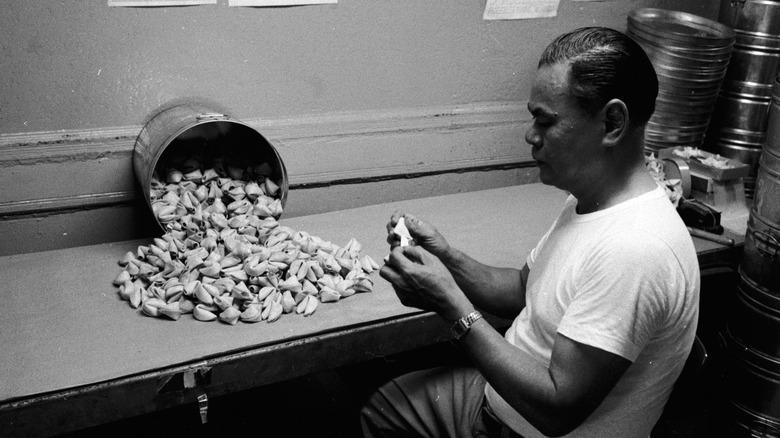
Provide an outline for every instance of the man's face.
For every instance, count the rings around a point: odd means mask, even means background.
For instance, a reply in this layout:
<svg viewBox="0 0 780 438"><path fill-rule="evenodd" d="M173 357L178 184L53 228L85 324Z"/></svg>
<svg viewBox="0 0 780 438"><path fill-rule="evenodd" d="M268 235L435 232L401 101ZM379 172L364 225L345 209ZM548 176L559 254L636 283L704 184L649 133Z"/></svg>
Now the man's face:
<svg viewBox="0 0 780 438"><path fill-rule="evenodd" d="M539 67L531 92L528 104L528 109L534 118L533 123L526 133L526 142L532 146L532 155L539 165L541 181L545 184L552 185L571 192L577 192L595 181L601 169L597 162L601 152L599 148L604 130L598 115L591 115L579 107L575 98L569 93L568 63L559 63L554 65Z"/></svg>

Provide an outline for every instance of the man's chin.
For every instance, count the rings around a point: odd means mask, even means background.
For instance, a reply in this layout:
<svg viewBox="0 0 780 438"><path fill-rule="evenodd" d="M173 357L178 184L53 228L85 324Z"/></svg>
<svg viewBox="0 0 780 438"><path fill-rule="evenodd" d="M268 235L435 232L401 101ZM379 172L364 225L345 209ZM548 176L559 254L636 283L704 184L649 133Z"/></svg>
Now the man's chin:
<svg viewBox="0 0 780 438"><path fill-rule="evenodd" d="M560 181L553 178L552 174L541 169L540 168L539 178L540 182L545 185L555 187L566 192L570 192L569 188L563 187L560 183Z"/></svg>
<svg viewBox="0 0 780 438"><path fill-rule="evenodd" d="M539 169L539 178L542 183L546 185L550 185L554 186L555 185L549 168L546 164L541 162L537 162L537 166Z"/></svg>

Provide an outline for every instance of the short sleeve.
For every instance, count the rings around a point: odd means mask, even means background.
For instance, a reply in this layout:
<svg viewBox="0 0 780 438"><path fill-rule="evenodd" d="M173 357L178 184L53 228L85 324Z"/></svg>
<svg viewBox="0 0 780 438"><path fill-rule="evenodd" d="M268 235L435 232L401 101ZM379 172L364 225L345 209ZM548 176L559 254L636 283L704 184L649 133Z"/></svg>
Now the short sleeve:
<svg viewBox="0 0 780 438"><path fill-rule="evenodd" d="M665 320L668 306L668 290L678 287L679 269L675 267L675 258L671 250L656 237L640 235L616 236L603 242L579 268L574 285L573 297L558 327L558 332L574 340L621 356L633 361Z"/></svg>

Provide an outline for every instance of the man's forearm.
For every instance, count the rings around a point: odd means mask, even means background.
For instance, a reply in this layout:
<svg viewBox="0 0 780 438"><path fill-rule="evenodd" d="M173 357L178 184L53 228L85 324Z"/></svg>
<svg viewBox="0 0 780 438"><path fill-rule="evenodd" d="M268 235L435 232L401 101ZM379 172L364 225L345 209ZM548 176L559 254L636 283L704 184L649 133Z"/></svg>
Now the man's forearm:
<svg viewBox="0 0 780 438"><path fill-rule="evenodd" d="M460 287L472 303L479 308L497 316L513 318L521 311L525 304L525 271L516 269L492 267L479 262L457 249L450 247L446 253L441 255L440 259L449 270Z"/></svg>
<svg viewBox="0 0 780 438"><path fill-rule="evenodd" d="M491 385L510 405L535 427L549 436L560 436L570 431L583 421L583 415L576 415L577 409L569 408L561 399L559 387L549 369L509 343L485 321L476 322L468 334L461 340L461 344L476 366Z"/></svg>

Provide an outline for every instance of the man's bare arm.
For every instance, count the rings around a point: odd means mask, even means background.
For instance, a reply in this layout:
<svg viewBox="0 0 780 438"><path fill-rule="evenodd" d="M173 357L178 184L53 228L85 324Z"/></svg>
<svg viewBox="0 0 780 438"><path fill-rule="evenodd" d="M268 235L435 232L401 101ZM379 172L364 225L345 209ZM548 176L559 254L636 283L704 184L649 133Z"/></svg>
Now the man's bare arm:
<svg viewBox="0 0 780 438"><path fill-rule="evenodd" d="M560 436L569 433L581 424L599 405L631 364L629 360L609 352L577 342L558 333L556 337L549 368L545 366L509 343L485 321L479 320L462 339L462 344L486 379L501 396L518 412L540 431L549 436Z"/></svg>
<svg viewBox="0 0 780 438"><path fill-rule="evenodd" d="M494 315L507 318L515 318L525 306L525 291L529 270L527 264L521 269L492 267L479 262L457 249L450 247L446 253L441 255L440 259L453 276L458 285L470 300L479 308Z"/></svg>

